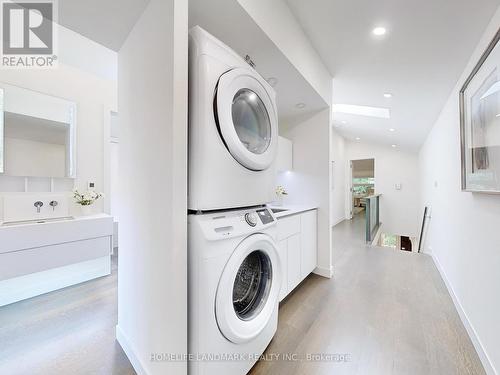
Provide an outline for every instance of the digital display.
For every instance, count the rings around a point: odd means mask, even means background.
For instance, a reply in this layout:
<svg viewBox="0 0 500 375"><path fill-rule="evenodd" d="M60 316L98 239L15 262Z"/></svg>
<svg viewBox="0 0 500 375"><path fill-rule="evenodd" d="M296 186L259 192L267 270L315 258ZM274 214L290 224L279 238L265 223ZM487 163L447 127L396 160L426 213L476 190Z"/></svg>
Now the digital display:
<svg viewBox="0 0 500 375"><path fill-rule="evenodd" d="M256 211L260 219L263 224L267 224L273 222L274 220L274 219L272 215L269 211L268 209L262 209Z"/></svg>

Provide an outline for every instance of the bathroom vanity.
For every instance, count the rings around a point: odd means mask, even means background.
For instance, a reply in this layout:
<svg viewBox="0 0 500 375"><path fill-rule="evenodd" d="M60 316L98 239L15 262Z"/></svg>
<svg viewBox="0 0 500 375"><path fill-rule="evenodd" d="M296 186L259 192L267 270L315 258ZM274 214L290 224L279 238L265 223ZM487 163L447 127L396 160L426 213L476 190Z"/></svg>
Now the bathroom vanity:
<svg viewBox="0 0 500 375"><path fill-rule="evenodd" d="M111 271L111 263L110 258L112 250L113 220L111 216L103 214L80 217L67 217L37 221L0 224L0 306L5 305L99 277L109 275Z"/></svg>

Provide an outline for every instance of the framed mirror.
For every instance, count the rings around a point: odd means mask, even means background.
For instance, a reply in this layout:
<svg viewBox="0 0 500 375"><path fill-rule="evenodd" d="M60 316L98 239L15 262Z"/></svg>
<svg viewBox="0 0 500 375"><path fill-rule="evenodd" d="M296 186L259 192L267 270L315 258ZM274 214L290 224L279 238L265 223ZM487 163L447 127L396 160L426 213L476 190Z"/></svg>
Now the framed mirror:
<svg viewBox="0 0 500 375"><path fill-rule="evenodd" d="M70 101L8 84L0 83L0 173L10 176L33 177L72 178L76 177L76 104Z"/></svg>
<svg viewBox="0 0 500 375"><path fill-rule="evenodd" d="M500 193L500 42L500 30L499 30L467 79L460 91L460 124L461 146L462 190L466 191L484 193Z"/></svg>

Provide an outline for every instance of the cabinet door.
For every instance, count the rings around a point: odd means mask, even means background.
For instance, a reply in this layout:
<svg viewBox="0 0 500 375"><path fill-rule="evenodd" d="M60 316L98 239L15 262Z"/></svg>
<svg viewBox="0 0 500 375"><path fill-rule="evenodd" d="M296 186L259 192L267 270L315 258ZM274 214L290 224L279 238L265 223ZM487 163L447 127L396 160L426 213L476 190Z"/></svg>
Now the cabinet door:
<svg viewBox="0 0 500 375"><path fill-rule="evenodd" d="M301 216L301 258L302 256L301 265L301 275L303 279L310 274L317 266L317 211L315 210L305 212Z"/></svg>
<svg viewBox="0 0 500 375"><path fill-rule="evenodd" d="M285 239L295 234L299 234L301 229L300 224L300 215L294 215L278 219L277 226L277 237L278 241Z"/></svg>
<svg viewBox="0 0 500 375"><path fill-rule="evenodd" d="M280 302L286 297L288 293L287 269L288 269L287 243L287 239L278 242L278 246L279 256L281 264L281 270L282 276L281 287L279 297Z"/></svg>
<svg viewBox="0 0 500 375"><path fill-rule="evenodd" d="M301 247L300 234L296 234L288 238L287 242L288 252L288 292L292 291L302 280L301 273Z"/></svg>

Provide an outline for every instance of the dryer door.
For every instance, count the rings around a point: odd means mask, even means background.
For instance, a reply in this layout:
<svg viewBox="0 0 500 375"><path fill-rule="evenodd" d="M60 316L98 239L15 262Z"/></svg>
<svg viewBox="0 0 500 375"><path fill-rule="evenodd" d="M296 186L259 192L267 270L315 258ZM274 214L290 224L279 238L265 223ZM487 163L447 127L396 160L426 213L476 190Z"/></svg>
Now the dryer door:
<svg viewBox="0 0 500 375"><path fill-rule="evenodd" d="M230 341L238 344L250 341L259 335L271 319L278 303L281 279L281 269L276 245L270 236L262 234L253 234L240 243L228 261L221 276L216 294L215 309L217 323L222 334Z"/></svg>
<svg viewBox="0 0 500 375"><path fill-rule="evenodd" d="M247 69L237 68L226 73L221 76L218 83L216 99L216 116L221 135L230 153L240 164L249 169L257 171L264 170L270 167L275 158L277 148L278 132L277 113L274 101L274 95L270 95L266 88L267 83L255 73Z"/></svg>

